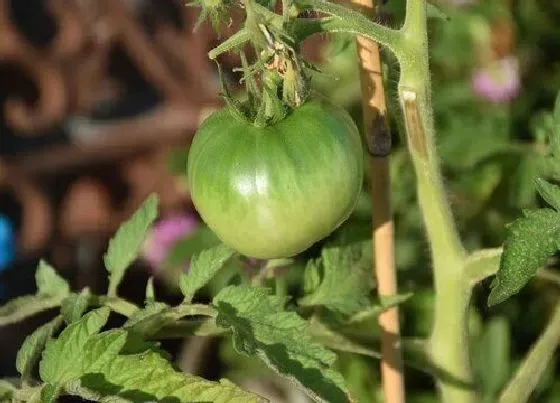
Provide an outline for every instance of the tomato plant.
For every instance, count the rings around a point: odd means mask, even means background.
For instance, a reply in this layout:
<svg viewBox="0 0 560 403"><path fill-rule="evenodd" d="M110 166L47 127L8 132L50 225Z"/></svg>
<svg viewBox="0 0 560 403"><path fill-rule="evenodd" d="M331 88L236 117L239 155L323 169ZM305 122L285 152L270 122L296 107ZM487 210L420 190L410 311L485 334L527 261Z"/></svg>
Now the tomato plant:
<svg viewBox="0 0 560 403"><path fill-rule="evenodd" d="M235 116L227 107L216 112L207 119L196 134L189 152L188 173L192 200L202 218L221 240L247 256L266 259L292 257L328 235L349 217L355 206L362 186L363 174L363 156L360 137L355 124L345 110L318 100L310 100L295 109L284 120L262 127L258 127Z"/></svg>
<svg viewBox="0 0 560 403"><path fill-rule="evenodd" d="M234 7L246 17L239 30L208 53L211 60L228 51L240 54L243 95L232 97L222 76L222 91L226 105L206 119L197 132L189 151L186 169L193 203L209 228L181 244L184 253L169 253L172 267L188 254L188 270L183 264L175 285L182 293L181 302L160 299L150 278L141 305L119 296L119 286L141 249L158 214L158 196L152 195L112 238L103 260L109 276L107 293L97 296L87 287L77 291L44 260L36 268L37 293L14 299L0 308L0 325L12 324L32 315L59 307L61 312L25 340L15 361L22 380L0 380L0 400L52 402L64 394L96 401L266 402L247 382L211 381L175 369L154 339L183 338L189 335L220 337L234 347L222 353L231 380L245 372L287 383L295 402L301 392L316 402L346 403L375 400L382 391L388 403L404 402L400 347L405 365L434 378L441 401L457 403L491 402L524 403L536 396L555 370L552 358L560 339L559 275L548 267L550 257L559 251L560 221L560 113L560 93L553 111L543 115L537 129L537 143L507 143L502 107L494 110L494 118L476 125L460 123L454 129L462 132L460 143L437 142L430 78L428 43L428 16L446 17L427 0L390 1L404 18L398 30L374 22L356 10L326 0L283 0L281 15L273 1L195 0L203 8L200 19L209 18L216 28ZM372 220L358 228L350 223L319 247L309 248L341 226L355 212L364 180L364 156L359 131L347 112L312 93L309 83L310 63L302 58L301 45L309 35L339 31L376 42L392 53L399 65L397 116L407 148L392 157L392 168L371 133L367 133L372 161L370 194L377 197L375 182L389 182L388 171L406 182L396 189L397 247L406 283L415 296L382 291L383 277L371 278L372 253L376 262L393 260L390 198L371 197ZM530 164L522 164L522 185L512 182L522 206L532 201L538 191L546 207L528 209L507 228L508 238L501 248L471 250L487 243L459 232L440 171L438 151L452 171L467 178L463 183L486 182L476 196L463 205L464 215L476 216L498 189L502 175L520 179L509 171L512 162L481 172L481 167L518 153L530 144ZM543 310L552 319L518 366L510 355L509 313L482 323L485 311L515 294L534 276L539 277ZM475 93L491 102L508 102L518 96L518 63L508 56L509 63L492 63L473 75ZM477 36L484 64L495 41L472 31L479 18L467 22L469 35ZM410 312L404 326L415 338L399 338L397 305ZM364 114L366 125L389 137L380 115ZM509 67L510 85L501 88L493 79L496 67ZM418 259L420 221L424 226L430 257ZM479 294L489 293L483 281L495 275L489 295L484 295L485 310L471 309ZM186 357L201 361L199 340L190 337ZM119 329L103 330L111 313L127 318ZM389 247L371 250L371 224ZM452 88L434 103L461 99L462 89ZM410 276L415 269L423 281L433 280L433 289L422 289ZM411 401L434 401L433 390L406 398ZM487 207L489 226L503 221ZM445 47L434 54L444 60L454 50ZM471 122L479 121L480 111L468 106ZM377 369L379 357L382 361L379 383ZM260 359L257 366L248 362L252 357ZM364 94L375 86L361 86ZM386 313L395 314L392 326ZM248 61L247 46L254 51ZM426 271L427 259L433 273Z"/></svg>

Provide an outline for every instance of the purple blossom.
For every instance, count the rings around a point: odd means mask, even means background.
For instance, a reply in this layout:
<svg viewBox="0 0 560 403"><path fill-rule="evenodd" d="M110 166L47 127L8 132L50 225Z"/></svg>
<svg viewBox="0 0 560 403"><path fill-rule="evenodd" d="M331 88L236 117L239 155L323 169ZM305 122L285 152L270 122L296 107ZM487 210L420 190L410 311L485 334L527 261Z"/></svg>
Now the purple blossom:
<svg viewBox="0 0 560 403"><path fill-rule="evenodd" d="M495 103L505 103L515 98L519 93L521 86L519 66L519 60L515 57L511 56L493 62L492 64L484 68L479 69L475 71L472 77L472 84L474 92L480 97Z"/></svg>
<svg viewBox="0 0 560 403"><path fill-rule="evenodd" d="M167 217L157 222L151 229L147 236L143 249L142 254L144 258L151 266L155 270L162 266L169 252L176 242L182 239L191 233L197 228L199 224L196 218L191 214L178 214ZM186 269L189 263L186 263Z"/></svg>

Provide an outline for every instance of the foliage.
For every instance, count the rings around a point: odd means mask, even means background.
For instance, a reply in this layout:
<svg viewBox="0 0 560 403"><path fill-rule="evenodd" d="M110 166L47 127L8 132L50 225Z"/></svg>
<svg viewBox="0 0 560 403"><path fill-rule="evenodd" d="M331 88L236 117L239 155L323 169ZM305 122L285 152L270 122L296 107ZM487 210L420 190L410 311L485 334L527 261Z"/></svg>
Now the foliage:
<svg viewBox="0 0 560 403"><path fill-rule="evenodd" d="M224 82L224 96L240 117L264 126L282 119L315 89L351 112L360 123L360 88L357 76L355 33L363 33L385 45L385 83L389 97L391 128L397 131L391 162L391 184L395 223L396 257L401 283L400 294L388 299L378 297L372 279L370 178L366 176L363 193L350 218L328 237L288 261L252 262L224 245L204 226L178 243L168 256L169 268L190 259L190 268L172 285L182 293L182 302L159 299L152 278L147 285L143 307L116 295L126 270L134 263L145 236L157 216L157 198L152 195L111 240L105 259L109 280L107 295L97 295L88 289L74 290L45 260L39 263L36 276L37 294L18 297L0 308L0 325L7 325L55 308L61 310L24 340L15 362L22 379L0 381L0 399L49 402L67 394L94 401L267 401L245 383L249 379L267 380L288 390L297 389L315 401L380 401L378 316L391 306L400 305L403 321L404 355L407 372L407 402L436 402L435 388L425 388L427 376L433 376L444 396L460 396L453 402L492 402L515 397L506 403L528 401L547 403L558 401L560 386L552 353L558 343L558 292L557 254L560 226L560 73L557 52L534 52L538 47L554 49L560 35L554 16L560 15L560 6L542 1L522 2L511 10L494 0L458 7L442 2L428 10L430 41L429 55L416 45L406 49L385 26L373 24L345 7L322 1L295 1L286 3L281 15L272 12L273 5L250 1L244 11L247 17L240 30L209 53L213 59L227 51L238 51L248 41L258 52L254 61L242 54L242 73L246 87L241 97L231 95ZM483 98L472 83L503 25L516 27L520 48L506 50L520 60L523 85L521 94L502 103ZM185 337L191 334L216 336L220 351L221 380L213 382L175 369L167 352L154 340ZM407 149L411 133L405 131L399 103L403 77L428 89L432 79L432 102L418 105L426 134L438 146L429 149L439 157L434 167ZM314 66L302 58L301 44L306 34L324 31L346 31L321 47L325 62ZM413 5L424 1L390 0L378 10L397 28ZM229 11L237 2L196 1L215 26L229 21ZM460 233L454 234L454 225L441 226L438 216L449 200ZM300 18L305 8L329 15L311 23ZM460 236L464 254L457 259L448 242ZM447 187L441 200L438 193L440 163ZM403 60L428 61L431 67L417 65L413 72ZM290 74L277 76L279 62ZM412 27L423 33L419 18ZM264 20L265 32L254 22ZM422 182L432 169L437 174ZM535 339L535 347L522 357ZM496 275L491 284L484 279ZM429 126L433 115L435 130Z"/></svg>
<svg viewBox="0 0 560 403"><path fill-rule="evenodd" d="M53 267L41 260L37 270L38 295L21 297L16 304L12 301L2 308L4 322L23 319L43 309L44 298L48 297L52 307L60 306L60 314L28 336L18 353L16 365L23 381L19 387L7 390L16 400L39 399L43 402L52 401L63 395L73 395L96 401L148 401L152 399L174 398L178 401L261 402L265 399L249 392L243 391L229 381L211 382L175 370L164 353L150 340L152 336L170 331L186 317L204 316L215 329L222 327L233 332L236 349L241 353L259 358L268 366L305 390L318 401L350 401L342 376L333 366L337 355L314 339L304 318L286 307L286 298L270 295L268 289L246 285L231 285L222 289L209 305L191 303L192 299L236 253L229 248L220 244L196 254L191 263L189 272L181 278L181 288L185 297L182 303L173 307L157 301L151 280L147 285L146 306L142 308L115 296L94 295L86 288L76 293L71 293L67 282L58 275ZM125 256L117 267L129 266L138 252L140 232L129 229L141 227L142 232L148 231L147 216L152 222L158 201L152 195L123 226L109 243L112 256ZM343 264L356 265L360 260L355 245L337 247L334 253L344 257ZM129 317L123 326L103 331L112 312ZM338 289L321 291L338 299ZM136 253L124 253L118 248L131 246ZM39 363L39 379L35 379L35 368ZM333 271L336 259L326 264ZM385 310L378 306L375 315ZM360 295L360 306L366 305Z"/></svg>
<svg viewBox="0 0 560 403"><path fill-rule="evenodd" d="M488 302L492 304L500 303L523 287L560 247L560 187L541 178L536 178L536 189L541 196L553 209L547 208L525 212L525 217L518 219L508 227L509 234L505 243L500 265ZM560 93L553 113L553 125L550 135L549 142L552 146L547 161L558 161L560 157L556 145L560 140ZM552 177L560 175L560 169L547 172ZM555 164L549 164L554 168Z"/></svg>

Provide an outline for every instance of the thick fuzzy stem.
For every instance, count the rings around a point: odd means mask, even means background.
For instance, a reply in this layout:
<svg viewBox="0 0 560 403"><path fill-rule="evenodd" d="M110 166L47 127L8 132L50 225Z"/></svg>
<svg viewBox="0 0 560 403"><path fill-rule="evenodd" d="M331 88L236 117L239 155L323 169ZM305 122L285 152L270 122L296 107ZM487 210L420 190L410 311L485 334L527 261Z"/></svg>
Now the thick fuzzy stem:
<svg viewBox="0 0 560 403"><path fill-rule="evenodd" d="M466 280L463 272L466 256L448 204L437 160L434 138L435 133L431 108L426 17L426 0L408 0L407 5L406 21L401 31L404 36L401 51L397 55L401 65L401 79L399 83L399 91L407 129L408 145L416 173L418 197L431 247L436 295L434 328L430 340L430 354L435 365L439 367L444 375L437 380L443 402L464 403L473 403L477 401L475 392L473 391L468 338L468 314L470 298L470 286Z"/></svg>

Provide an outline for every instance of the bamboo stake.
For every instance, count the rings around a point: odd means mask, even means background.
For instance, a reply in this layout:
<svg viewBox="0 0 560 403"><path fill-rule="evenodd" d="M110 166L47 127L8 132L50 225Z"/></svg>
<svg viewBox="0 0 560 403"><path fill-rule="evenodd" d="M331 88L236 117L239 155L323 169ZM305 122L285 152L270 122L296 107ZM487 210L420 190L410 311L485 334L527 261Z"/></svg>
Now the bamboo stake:
<svg viewBox="0 0 560 403"><path fill-rule="evenodd" d="M383 89L381 63L378 44L357 36L357 43L360 62L360 74L364 122L364 130L370 155L371 183L371 194L373 209L372 218L373 224L372 245L375 257L374 270L378 286L378 292L381 297L397 294L397 284L394 254L394 232L390 196L390 173L388 156L391 148L391 139L386 119L387 108ZM394 307L381 314L378 319L381 330L381 373L385 403L405 403L405 397L398 308ZM364 14L374 16L375 0L352 0L353 4L359 7Z"/></svg>

